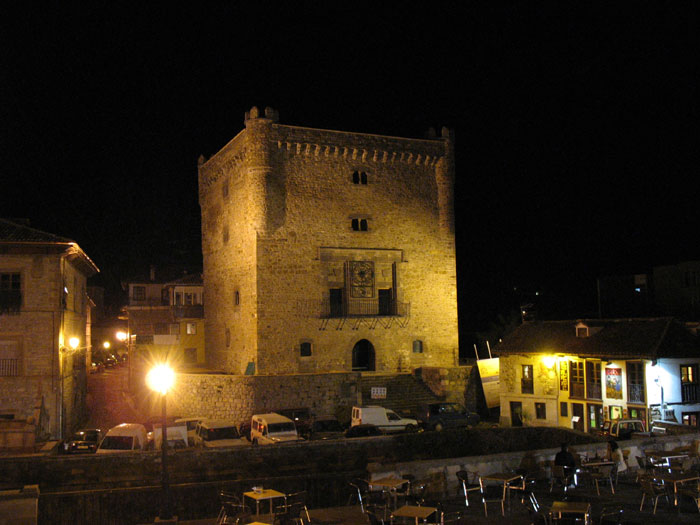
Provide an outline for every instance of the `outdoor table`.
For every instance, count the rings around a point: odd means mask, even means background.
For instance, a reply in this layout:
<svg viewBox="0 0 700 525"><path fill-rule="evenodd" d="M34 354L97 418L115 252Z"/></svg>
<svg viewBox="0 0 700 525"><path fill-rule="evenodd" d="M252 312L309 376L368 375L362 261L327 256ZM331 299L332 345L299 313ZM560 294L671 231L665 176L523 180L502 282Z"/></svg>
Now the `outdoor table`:
<svg viewBox="0 0 700 525"><path fill-rule="evenodd" d="M561 519L563 515L568 515L572 514L577 515L582 515L584 519L584 523L587 525L590 523L590 513L591 507L590 503L586 502L558 501L554 501L550 510L550 514L553 519Z"/></svg>
<svg viewBox="0 0 700 525"><path fill-rule="evenodd" d="M424 523L430 515L431 515L438 510L434 507L422 506L405 505L391 513L391 522L392 524L395 517L401 517L414 518L416 525L419 523L419 519L422 519Z"/></svg>
<svg viewBox="0 0 700 525"><path fill-rule="evenodd" d="M286 494L277 491L272 489L265 489L259 492L253 491L243 492L244 498L247 497L255 501L256 509L256 516L260 516L260 501L269 501L270 513L274 518L273 500L279 498L286 498Z"/></svg>
<svg viewBox="0 0 700 525"><path fill-rule="evenodd" d="M694 473L668 472L657 474L653 478L663 481L665 485L666 483L673 484L674 502L674 506L678 506L678 485L687 482L700 480L700 474Z"/></svg>
<svg viewBox="0 0 700 525"><path fill-rule="evenodd" d="M687 453L672 452L658 451L655 451L647 453L647 458L648 456L654 465L665 467L670 467L671 460L680 459L684 459L688 457Z"/></svg>
<svg viewBox="0 0 700 525"><path fill-rule="evenodd" d="M406 484L409 480L401 478L393 477L390 476L382 478L369 481L368 484L371 490L374 487L380 487L388 490L394 502L393 508L397 508L397 489Z"/></svg>
<svg viewBox="0 0 700 525"><path fill-rule="evenodd" d="M521 474L509 473L493 473L491 474L483 475L479 476L480 487L483 495L484 483L486 481L495 481L503 484L503 500L506 500L507 489L514 487L513 482L520 480L520 482L517 487L520 491L525 489L525 483L524 478ZM508 503L510 506L510 500L508 497Z"/></svg>

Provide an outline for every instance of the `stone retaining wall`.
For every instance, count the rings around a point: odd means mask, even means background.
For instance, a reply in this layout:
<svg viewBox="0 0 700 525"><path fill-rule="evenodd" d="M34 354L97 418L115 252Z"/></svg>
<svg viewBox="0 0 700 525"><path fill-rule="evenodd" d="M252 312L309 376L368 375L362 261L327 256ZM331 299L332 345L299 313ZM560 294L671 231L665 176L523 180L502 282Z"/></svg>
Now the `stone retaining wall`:
<svg viewBox="0 0 700 525"><path fill-rule="evenodd" d="M325 373L320 374L270 375L247 376L243 375L209 374L177 374L178 387L168 398L168 412L186 417L197 417L223 419L230 419L239 424L250 420L252 415L286 408L308 407L315 416L337 416L339 411L349 412L352 406L358 402L360 374L356 373ZM153 415L157 415L157 404Z"/></svg>

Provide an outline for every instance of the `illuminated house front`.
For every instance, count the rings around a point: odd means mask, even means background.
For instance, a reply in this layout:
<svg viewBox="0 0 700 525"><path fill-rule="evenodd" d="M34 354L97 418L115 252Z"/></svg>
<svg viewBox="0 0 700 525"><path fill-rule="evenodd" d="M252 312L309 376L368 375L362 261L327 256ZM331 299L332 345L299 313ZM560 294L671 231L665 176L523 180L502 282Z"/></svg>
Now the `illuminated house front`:
<svg viewBox="0 0 700 525"><path fill-rule="evenodd" d="M700 347L697 337L673 318L556 321L539 321L524 323L493 350L500 358L500 387L501 421L505 425L560 426L586 431L598 429L605 419L640 418L648 424L653 420L666 420L697 426L700 419L700 399L698 388L698 367L700 363Z"/></svg>

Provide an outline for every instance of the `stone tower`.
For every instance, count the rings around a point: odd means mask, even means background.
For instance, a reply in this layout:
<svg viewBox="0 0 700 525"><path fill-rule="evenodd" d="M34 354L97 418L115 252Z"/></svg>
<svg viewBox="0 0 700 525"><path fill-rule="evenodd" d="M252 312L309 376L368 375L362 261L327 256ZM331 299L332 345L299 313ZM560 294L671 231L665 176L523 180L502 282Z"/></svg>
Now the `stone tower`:
<svg viewBox="0 0 700 525"><path fill-rule="evenodd" d="M458 334L453 202L454 164L453 138L445 127L440 138L410 139L281 125L276 111L266 108L263 116L254 106L245 116L245 128L213 157L199 161L199 197L202 214L207 359L210 365L230 374L271 374L343 371L399 372L422 366L455 367L458 357Z"/></svg>

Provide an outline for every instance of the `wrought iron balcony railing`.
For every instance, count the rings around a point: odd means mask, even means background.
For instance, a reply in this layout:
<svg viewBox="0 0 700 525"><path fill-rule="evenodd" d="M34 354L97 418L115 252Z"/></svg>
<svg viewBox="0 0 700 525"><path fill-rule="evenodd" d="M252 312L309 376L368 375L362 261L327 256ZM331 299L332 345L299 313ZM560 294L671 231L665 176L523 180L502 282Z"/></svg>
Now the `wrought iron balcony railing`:
<svg viewBox="0 0 700 525"><path fill-rule="evenodd" d="M628 402L633 403L645 403L645 394L644 385L638 384L628 384Z"/></svg>
<svg viewBox="0 0 700 525"><path fill-rule="evenodd" d="M698 385L697 383L682 383L681 386L682 402L687 403L694 403L700 401Z"/></svg>
<svg viewBox="0 0 700 525"><path fill-rule="evenodd" d="M410 303L406 303L390 300L386 301L374 299L355 299L351 300L346 303L336 303L327 299L320 302L320 318L345 318L368 317L407 317L410 312Z"/></svg>

